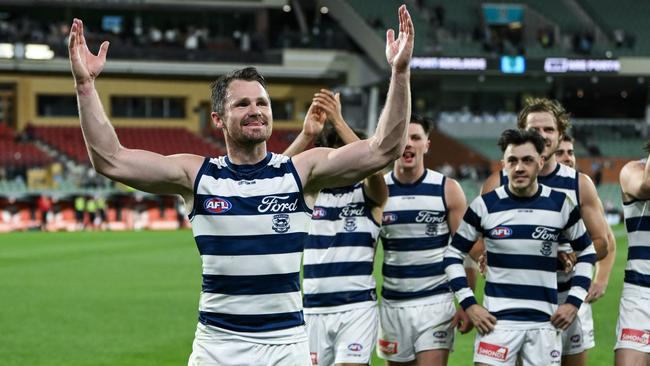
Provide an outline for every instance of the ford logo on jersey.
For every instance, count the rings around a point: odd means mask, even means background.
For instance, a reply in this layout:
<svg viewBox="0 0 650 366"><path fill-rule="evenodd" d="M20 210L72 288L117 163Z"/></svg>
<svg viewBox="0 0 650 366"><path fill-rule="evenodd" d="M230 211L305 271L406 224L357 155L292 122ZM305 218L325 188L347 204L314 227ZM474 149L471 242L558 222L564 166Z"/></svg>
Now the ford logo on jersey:
<svg viewBox="0 0 650 366"><path fill-rule="evenodd" d="M227 200L217 197L212 198L208 199L204 202L204 209L209 212L218 214L220 213L224 213L228 211L232 208L232 204Z"/></svg>
<svg viewBox="0 0 650 366"><path fill-rule="evenodd" d="M495 228L490 231L490 236L496 238L504 238L508 237L512 235L512 229L511 229L507 227L500 226Z"/></svg>

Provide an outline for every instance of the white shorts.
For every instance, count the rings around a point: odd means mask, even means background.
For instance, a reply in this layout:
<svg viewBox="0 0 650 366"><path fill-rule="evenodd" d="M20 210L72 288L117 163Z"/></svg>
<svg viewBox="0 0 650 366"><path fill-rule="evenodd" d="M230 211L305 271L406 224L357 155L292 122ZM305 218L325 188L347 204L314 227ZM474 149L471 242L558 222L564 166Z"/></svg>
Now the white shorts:
<svg viewBox="0 0 650 366"><path fill-rule="evenodd" d="M650 295L644 295L640 294L632 295L627 295L625 289L620 302L619 312L619 316L616 329L617 338L615 346L615 350L623 348L631 349L646 353L650 353L650 309L647 304L650 304Z"/></svg>
<svg viewBox="0 0 650 366"><path fill-rule="evenodd" d="M372 349L376 341L377 336L378 320L377 307L374 305L369 307L354 309L342 312L319 314L305 314L305 319L309 343L312 365L331 365L343 363L370 364Z"/></svg>
<svg viewBox="0 0 650 366"><path fill-rule="evenodd" d="M428 350L443 349L452 350L454 338L454 330L451 323L456 311L451 294L435 295L432 303L426 304L399 307L382 303L380 307L380 328L377 349L378 356L386 360L398 362L408 362L416 359L416 353Z"/></svg>
<svg viewBox="0 0 650 366"><path fill-rule="evenodd" d="M187 366L247 366L251 365L286 366L311 366L311 361L307 341L285 344L266 344L244 341L235 335L223 334L216 334L210 331L204 325L198 324L192 347L192 351Z"/></svg>
<svg viewBox="0 0 650 366"><path fill-rule="evenodd" d="M474 347L474 362L483 363L489 365L515 365L519 357L523 366L540 366L561 365L561 333L550 323L531 323L514 326L510 324L504 325L497 324L494 330L485 336L477 334Z"/></svg>
<svg viewBox="0 0 650 366"><path fill-rule="evenodd" d="M568 329L562 332L562 355L564 356L578 354L583 352L595 346L594 328L591 304L583 302L573 323L569 327Z"/></svg>

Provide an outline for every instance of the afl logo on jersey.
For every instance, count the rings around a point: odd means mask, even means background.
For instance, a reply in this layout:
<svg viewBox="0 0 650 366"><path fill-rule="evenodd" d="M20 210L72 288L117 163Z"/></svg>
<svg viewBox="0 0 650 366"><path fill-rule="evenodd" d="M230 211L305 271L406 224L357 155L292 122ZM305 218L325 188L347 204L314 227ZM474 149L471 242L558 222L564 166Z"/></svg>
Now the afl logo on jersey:
<svg viewBox="0 0 650 366"><path fill-rule="evenodd" d="M490 236L494 238L506 238L512 235L512 229L511 229L507 227L500 226L495 228L490 231Z"/></svg>
<svg viewBox="0 0 650 366"><path fill-rule="evenodd" d="M224 213L228 211L232 208L232 204L227 200L217 197L212 198L208 199L204 202L204 209L209 212L217 214Z"/></svg>
<svg viewBox="0 0 650 366"><path fill-rule="evenodd" d="M319 219L325 216L326 215L326 211L324 208L320 207L314 207L312 215L313 220L314 219Z"/></svg>
<svg viewBox="0 0 650 366"><path fill-rule="evenodd" d="M382 217L382 223L385 224L389 224L393 223L397 221L397 214L393 213L384 213Z"/></svg>

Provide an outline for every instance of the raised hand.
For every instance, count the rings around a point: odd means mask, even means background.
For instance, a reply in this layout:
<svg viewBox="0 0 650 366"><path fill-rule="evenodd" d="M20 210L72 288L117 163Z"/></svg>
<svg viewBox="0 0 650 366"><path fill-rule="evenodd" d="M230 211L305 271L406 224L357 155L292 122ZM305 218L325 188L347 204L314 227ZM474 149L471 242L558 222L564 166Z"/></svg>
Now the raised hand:
<svg viewBox="0 0 650 366"><path fill-rule="evenodd" d="M88 48L84 35L83 24L81 20L74 18L70 31L68 47L72 73L77 85L93 81L100 74L103 69L106 59L107 52L109 45L108 41L103 42L100 47L98 54L94 55Z"/></svg>
<svg viewBox="0 0 650 366"><path fill-rule="evenodd" d="M314 138L319 135L323 128L327 118L326 112L321 108L312 102L308 110L304 120L302 132L306 137Z"/></svg>
<svg viewBox="0 0 650 366"><path fill-rule="evenodd" d="M345 122L342 115L340 98L340 94L338 93L335 94L329 90L321 89L319 93L316 93L313 99L313 104L325 112L328 120L333 123Z"/></svg>
<svg viewBox="0 0 650 366"><path fill-rule="evenodd" d="M398 72L403 72L408 70L414 46L414 27L409 13L405 5L401 5L398 11L399 21L399 33L396 39L394 29L388 29L386 36L386 57L389 64Z"/></svg>

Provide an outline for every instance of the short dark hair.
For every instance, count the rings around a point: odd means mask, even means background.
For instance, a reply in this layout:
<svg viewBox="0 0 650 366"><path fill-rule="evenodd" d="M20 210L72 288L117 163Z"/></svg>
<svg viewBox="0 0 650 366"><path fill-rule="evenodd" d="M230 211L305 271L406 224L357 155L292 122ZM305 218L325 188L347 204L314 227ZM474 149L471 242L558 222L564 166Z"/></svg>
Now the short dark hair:
<svg viewBox="0 0 650 366"><path fill-rule="evenodd" d="M558 130L561 135L564 135L566 131L570 128L569 114L559 102L555 100L544 98L529 98L525 100L523 109L519 112L517 123L518 128L522 129L526 129L526 121L529 114L537 112L546 112L551 114L554 118Z"/></svg>
<svg viewBox="0 0 650 366"><path fill-rule="evenodd" d="M536 151L541 155L544 149L545 144L545 140L538 132L533 130L513 129L506 129L501 135L499 139L498 144L501 148L502 152L505 152L506 148L510 145L514 145L518 146L527 143L532 143Z"/></svg>
<svg viewBox="0 0 650 366"><path fill-rule="evenodd" d="M246 68L235 70L219 77L211 86L211 94L212 110L218 114L223 115L225 111L225 107L224 105L228 87L233 80L258 81L266 91L266 83L264 77L259 73L255 67L246 67Z"/></svg>
<svg viewBox="0 0 650 366"><path fill-rule="evenodd" d="M567 133L564 133L561 138L561 142L568 142L573 144L575 141L575 140L572 136Z"/></svg>
<svg viewBox="0 0 650 366"><path fill-rule="evenodd" d="M345 144L338 134L334 127L328 124L326 125L318 136L314 143L315 147L331 147L329 148L339 147L345 145ZM366 134L362 131L353 128L353 132L361 139L365 139L367 138Z"/></svg>
<svg viewBox="0 0 650 366"><path fill-rule="evenodd" d="M418 114L413 113L411 116L410 123L415 123L421 125L426 135L428 136L430 132L430 130L433 124L431 118L422 116Z"/></svg>

